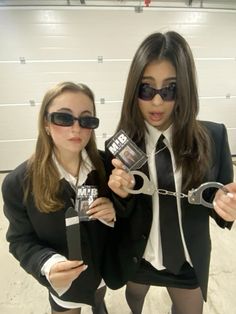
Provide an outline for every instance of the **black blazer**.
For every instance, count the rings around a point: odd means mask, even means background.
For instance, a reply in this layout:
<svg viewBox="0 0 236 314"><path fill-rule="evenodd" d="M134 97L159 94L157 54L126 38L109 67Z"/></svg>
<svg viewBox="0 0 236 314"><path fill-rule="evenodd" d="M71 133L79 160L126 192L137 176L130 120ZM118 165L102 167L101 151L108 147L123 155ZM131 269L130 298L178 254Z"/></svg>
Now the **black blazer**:
<svg viewBox="0 0 236 314"><path fill-rule="evenodd" d="M107 256L106 268L103 269L103 276L108 286L113 289L117 289L123 285L132 277L139 267L140 262L144 253L149 235L152 222L152 197L148 195L142 194L131 196L126 199L122 199L113 194L113 202L117 211L117 221L115 227L115 232L111 249L112 253ZM192 205L188 203L187 199L182 199L181 205L182 211L182 222L184 235L188 251L190 255L204 299L207 297L207 289L208 283L211 243L209 232L209 217L211 216L221 228L231 228L232 223L227 222L218 216L214 210L200 205ZM207 129L212 140L212 167L209 172L204 181L216 181L225 184L229 183L233 181L233 172L232 161L228 143L226 130L224 125L211 122L202 122ZM149 176L147 162L140 170ZM111 156L107 151L107 165L109 165ZM110 276L112 266L114 267L113 276Z"/></svg>
<svg viewBox="0 0 236 314"><path fill-rule="evenodd" d="M9 244L9 250L20 263L24 270L36 278L39 283L45 286L55 295L58 295L51 287L45 276L41 276L41 269L43 265L53 254L58 253L68 257L65 221L65 212L69 207L73 206L73 201L75 197L75 193L68 182L64 179L60 180L62 197L65 202L64 208L58 211L50 213L41 213L35 206L32 197L25 206L23 203L23 184L26 171L26 161L5 177L2 187L4 206L4 212L9 222L9 226L6 237ZM59 298L63 300L94 305L94 293L101 281L100 269L103 257L106 241L112 228L105 225L98 220L80 223L82 253L84 262L88 267L72 284L69 290ZM97 172L93 170L87 177L86 184L93 185L98 185Z"/></svg>

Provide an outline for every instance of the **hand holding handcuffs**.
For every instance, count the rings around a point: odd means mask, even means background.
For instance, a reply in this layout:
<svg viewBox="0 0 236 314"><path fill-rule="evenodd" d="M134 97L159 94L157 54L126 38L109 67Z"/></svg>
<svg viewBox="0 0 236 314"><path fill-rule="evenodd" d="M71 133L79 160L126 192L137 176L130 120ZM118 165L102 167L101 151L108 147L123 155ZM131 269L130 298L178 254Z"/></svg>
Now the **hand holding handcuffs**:
<svg viewBox="0 0 236 314"><path fill-rule="evenodd" d="M201 184L198 188L189 190L187 194L181 193L168 191L164 189L158 189L152 181L142 172L138 170L132 170L139 168L146 162L148 158L146 154L133 142L123 130L120 130L112 139L108 144L108 148L113 155L124 163L130 174L134 176L134 175L139 176L143 179L143 183L142 187L136 190L124 187L124 190L131 194L137 194L144 193L142 194L152 195L156 192L163 195L170 195L176 197L184 198L188 198L189 204L202 205L209 208L213 208L213 204L208 202L204 200L203 196L203 192L209 188L217 188L222 190L226 194L229 192L222 183L216 182L208 182ZM126 158L130 156L133 158Z"/></svg>
<svg viewBox="0 0 236 314"><path fill-rule="evenodd" d="M137 190L134 190L124 187L125 191L126 191L131 194L137 194L141 193L149 195L153 195L155 191L159 194L166 195L171 195L177 197L183 198L187 197L190 204L201 205L211 208L213 208L213 204L208 202L204 200L203 195L203 193L206 189L211 188L217 188L223 190L227 195L228 191L224 186L224 185L218 182L208 182L201 184L198 188L189 190L187 194L181 193L168 191L163 189L158 189L154 184L145 174L140 171L134 171L136 170L128 172L131 173L129 174L141 176L143 180L143 184L141 188Z"/></svg>

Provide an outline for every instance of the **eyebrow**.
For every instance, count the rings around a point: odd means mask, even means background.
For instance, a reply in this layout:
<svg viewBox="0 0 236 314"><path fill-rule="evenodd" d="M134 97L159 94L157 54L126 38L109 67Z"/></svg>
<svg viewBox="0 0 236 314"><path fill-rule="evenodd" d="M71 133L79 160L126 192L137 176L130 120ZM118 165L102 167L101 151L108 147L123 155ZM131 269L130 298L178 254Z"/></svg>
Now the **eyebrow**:
<svg viewBox="0 0 236 314"><path fill-rule="evenodd" d="M167 82L171 81L176 80L176 76L172 76L174 77L169 77L163 80L163 82ZM152 81L156 81L155 80L152 76L144 76L143 75L142 80L146 80L147 79Z"/></svg>
<svg viewBox="0 0 236 314"><path fill-rule="evenodd" d="M58 111L69 111L72 115L72 110L71 109L66 107L61 107L63 108L58 109ZM82 111L81 114L87 113L92 114L92 112L88 110L84 110L86 111Z"/></svg>

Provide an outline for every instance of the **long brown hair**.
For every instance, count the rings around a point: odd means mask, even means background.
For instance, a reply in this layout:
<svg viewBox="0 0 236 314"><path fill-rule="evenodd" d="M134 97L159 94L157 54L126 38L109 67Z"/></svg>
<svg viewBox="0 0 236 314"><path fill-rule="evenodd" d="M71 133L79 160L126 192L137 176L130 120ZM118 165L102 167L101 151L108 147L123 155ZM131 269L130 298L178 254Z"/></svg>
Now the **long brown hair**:
<svg viewBox="0 0 236 314"><path fill-rule="evenodd" d="M160 60L167 60L172 63L176 70L176 84L177 92L173 114L173 149L176 161L177 168L182 167L183 183L183 191L198 185L206 174L209 166L210 146L210 139L207 132L199 121L197 121L197 115L199 111L199 107L198 94L196 80L196 71L193 56L190 47L184 38L179 34L172 31L165 33L154 33L147 37L141 44L136 52L132 62L128 76L121 115L117 130L123 129L133 139L138 143L144 140L145 131L147 131L141 112L138 105L138 91L144 71L147 65L153 61Z"/></svg>
<svg viewBox="0 0 236 314"><path fill-rule="evenodd" d="M45 126L45 121L47 112L50 105L56 97L67 91L76 92L80 92L88 96L92 100L94 113L96 115L94 96L89 87L84 84L76 84L72 82L62 82L48 90L43 99L39 114L38 125L38 136L34 155L29 159L26 179L25 202L32 193L36 207L41 211L46 213L56 211L62 208L64 204L62 199L60 197L60 189L59 174L55 165L52 159L53 148L54 146L51 137L46 133ZM93 130L89 141L85 148L91 161L98 173L100 185L105 185L105 172L104 167L97 149L94 130Z"/></svg>

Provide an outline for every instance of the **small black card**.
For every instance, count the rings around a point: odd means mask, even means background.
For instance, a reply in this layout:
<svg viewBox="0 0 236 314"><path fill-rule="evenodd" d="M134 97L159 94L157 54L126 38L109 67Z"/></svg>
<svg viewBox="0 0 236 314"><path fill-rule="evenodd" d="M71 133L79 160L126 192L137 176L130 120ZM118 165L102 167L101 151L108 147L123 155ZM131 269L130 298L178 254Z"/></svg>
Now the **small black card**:
<svg viewBox="0 0 236 314"><path fill-rule="evenodd" d="M78 213L79 221L90 221L94 219L89 219L89 214L88 216L87 212L89 209L89 207L98 196L98 190L96 186L87 185L83 185L78 187L77 192L75 206L75 208Z"/></svg>
<svg viewBox="0 0 236 314"><path fill-rule="evenodd" d="M138 169L148 160L147 156L132 140L123 130L120 130L117 134L116 133L108 144L108 150L117 158L122 161L129 170L133 170Z"/></svg>

